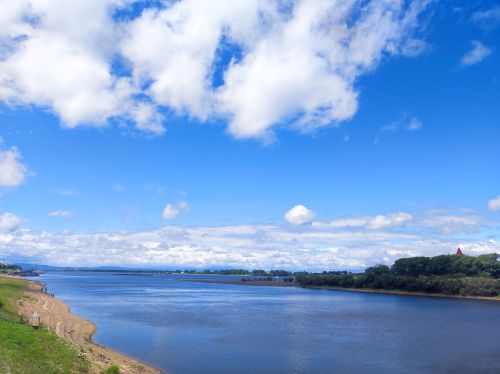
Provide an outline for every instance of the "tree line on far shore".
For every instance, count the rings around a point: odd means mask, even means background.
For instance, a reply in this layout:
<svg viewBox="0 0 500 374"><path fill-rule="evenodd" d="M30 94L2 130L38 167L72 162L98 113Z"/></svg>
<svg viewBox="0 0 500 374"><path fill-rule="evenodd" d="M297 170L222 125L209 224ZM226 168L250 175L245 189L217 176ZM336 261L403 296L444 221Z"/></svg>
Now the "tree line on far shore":
<svg viewBox="0 0 500 374"><path fill-rule="evenodd" d="M289 276L295 274L289 271L283 270L268 270L270 271L255 269L257 270L237 269L219 269L213 270L209 269L203 270L194 270L190 269L188 270L182 270L168 271L168 273L175 274L181 273L186 274L192 274L215 275L228 275L251 276L259 276L280 277Z"/></svg>
<svg viewBox="0 0 500 374"><path fill-rule="evenodd" d="M3 263L0 263L0 273L5 273L13 271L18 271L22 270L20 266L15 265L11 265Z"/></svg>
<svg viewBox="0 0 500 374"><path fill-rule="evenodd" d="M363 274L347 274L329 273L296 275L297 285L304 286L354 288L394 290L413 292L421 292L468 296L482 296L493 297L500 296L500 262L496 253L477 256L442 255L433 257L420 257L402 258L396 261L391 267L384 265L378 265L367 268Z"/></svg>

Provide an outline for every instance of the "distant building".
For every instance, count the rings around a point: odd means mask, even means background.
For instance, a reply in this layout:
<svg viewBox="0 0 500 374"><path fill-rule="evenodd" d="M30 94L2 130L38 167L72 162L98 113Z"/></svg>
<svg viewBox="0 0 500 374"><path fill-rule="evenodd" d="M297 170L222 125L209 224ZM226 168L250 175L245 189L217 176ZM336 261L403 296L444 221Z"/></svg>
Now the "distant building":
<svg viewBox="0 0 500 374"><path fill-rule="evenodd" d="M458 256L462 256L463 254L460 248L459 246L456 252L457 257Z"/></svg>

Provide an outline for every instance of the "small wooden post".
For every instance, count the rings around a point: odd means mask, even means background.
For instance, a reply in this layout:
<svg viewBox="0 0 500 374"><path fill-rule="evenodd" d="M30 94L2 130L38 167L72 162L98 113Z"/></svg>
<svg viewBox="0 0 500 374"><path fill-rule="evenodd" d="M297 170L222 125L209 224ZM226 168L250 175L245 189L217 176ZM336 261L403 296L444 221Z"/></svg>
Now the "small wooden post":
<svg viewBox="0 0 500 374"><path fill-rule="evenodd" d="M34 328L38 328L40 325L40 317L39 315L35 310L32 315L29 319L29 321L30 325Z"/></svg>

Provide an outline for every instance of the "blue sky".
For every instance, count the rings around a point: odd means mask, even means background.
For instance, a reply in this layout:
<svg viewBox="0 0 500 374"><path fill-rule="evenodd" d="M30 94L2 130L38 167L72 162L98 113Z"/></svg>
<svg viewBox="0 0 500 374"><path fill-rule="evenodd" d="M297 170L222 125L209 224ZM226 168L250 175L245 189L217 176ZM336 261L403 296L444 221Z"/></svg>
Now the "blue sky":
<svg viewBox="0 0 500 374"><path fill-rule="evenodd" d="M221 1L199 21L200 4L195 1L135 3L110 0L101 4L79 3L82 32L74 30L67 20L77 16L56 2L25 1L9 10L0 30L0 127L1 143L0 252L11 258L59 264L115 264L153 266L227 266L309 268L361 267L407 255L449 253L459 244L471 253L499 252L500 202L500 7L493 2L392 2L372 6L355 2L343 9L329 2L290 1L285 11L272 1L229 3ZM307 16L328 13L324 21ZM253 19L250 12L263 13L266 17ZM97 27L90 20L97 18L106 21ZM326 31L314 29L318 21ZM116 15L129 14L126 21Z"/></svg>

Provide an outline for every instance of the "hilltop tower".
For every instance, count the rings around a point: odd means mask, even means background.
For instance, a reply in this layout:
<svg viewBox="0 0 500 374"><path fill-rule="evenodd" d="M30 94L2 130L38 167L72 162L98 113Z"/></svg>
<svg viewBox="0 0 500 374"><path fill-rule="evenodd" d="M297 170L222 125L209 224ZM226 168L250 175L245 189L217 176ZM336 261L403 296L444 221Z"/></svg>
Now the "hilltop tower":
<svg viewBox="0 0 500 374"><path fill-rule="evenodd" d="M457 257L458 256L462 256L463 254L460 248L459 246L456 252Z"/></svg>

